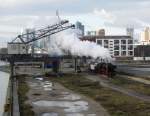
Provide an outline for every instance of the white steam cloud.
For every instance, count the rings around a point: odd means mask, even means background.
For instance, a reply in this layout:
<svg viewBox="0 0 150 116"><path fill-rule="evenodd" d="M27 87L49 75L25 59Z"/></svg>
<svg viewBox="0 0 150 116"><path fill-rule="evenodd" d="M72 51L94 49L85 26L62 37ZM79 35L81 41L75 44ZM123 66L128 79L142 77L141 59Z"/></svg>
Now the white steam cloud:
<svg viewBox="0 0 150 116"><path fill-rule="evenodd" d="M72 54L70 55L79 56L89 56L93 58L97 58L99 57L103 59L111 59L111 57L109 53L108 49L102 47L102 46L95 44L97 43L86 41L82 41L77 37L75 33L69 31L65 32L67 31L63 32L62 32L51 37L49 44L48 51L50 55L63 55L67 53L68 52Z"/></svg>
<svg viewBox="0 0 150 116"><path fill-rule="evenodd" d="M105 48L101 46L96 44L97 43L86 41L82 41L76 36L75 32L69 31L65 31L63 32L62 32L58 34L51 36L50 41L48 42L49 44L48 51L50 55L63 55L67 53L67 52L71 54L71 55L78 56L89 56L95 59L97 58L108 59L106 60L111 60L111 57L109 53L108 49Z"/></svg>

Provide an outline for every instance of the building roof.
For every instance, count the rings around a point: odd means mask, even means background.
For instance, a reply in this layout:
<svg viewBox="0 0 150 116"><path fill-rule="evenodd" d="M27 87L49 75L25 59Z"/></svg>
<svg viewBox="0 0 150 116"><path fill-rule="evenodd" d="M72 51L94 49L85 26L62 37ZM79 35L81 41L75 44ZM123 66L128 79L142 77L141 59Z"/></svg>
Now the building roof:
<svg viewBox="0 0 150 116"><path fill-rule="evenodd" d="M19 42L9 42L6 44L23 44L25 43Z"/></svg>
<svg viewBox="0 0 150 116"><path fill-rule="evenodd" d="M84 41L85 40L92 41L96 42L96 36L84 36L79 39Z"/></svg>
<svg viewBox="0 0 150 116"><path fill-rule="evenodd" d="M124 35L120 35L118 36L84 36L79 39L83 40L96 41L96 39L132 39L131 36Z"/></svg>

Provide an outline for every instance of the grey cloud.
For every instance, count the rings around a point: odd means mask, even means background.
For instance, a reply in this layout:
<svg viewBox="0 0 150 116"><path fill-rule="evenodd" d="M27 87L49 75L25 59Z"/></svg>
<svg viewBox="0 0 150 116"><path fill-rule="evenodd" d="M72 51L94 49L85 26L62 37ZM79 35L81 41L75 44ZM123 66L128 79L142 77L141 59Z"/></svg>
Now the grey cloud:
<svg viewBox="0 0 150 116"><path fill-rule="evenodd" d="M105 22L105 25L110 26L115 26L124 27L130 25L134 26L136 28L142 28L146 26L149 26L150 22L150 8L136 8L136 11L135 8L131 8L133 9L122 9L117 11L113 11L112 14L115 15L116 19L113 23Z"/></svg>
<svg viewBox="0 0 150 116"><path fill-rule="evenodd" d="M16 3L18 4L13 6L0 7L0 36L5 35L9 37L13 36L23 28L30 27L36 27L36 28L44 26L52 23L53 21L49 19L52 19L56 17L52 17L50 16L55 16L55 12L58 8L61 16L62 15L71 16L75 18L79 16L85 15L89 15L89 13L92 13L94 9L99 9L99 10L103 9L107 12L100 12L100 14L97 12L99 15L96 16L101 20L102 19L105 21L104 26L117 27L125 27L129 25L133 25L136 28L140 28L150 24L150 1L148 0L95 0L85 0L87 1L79 0L63 0L63 2L60 2L60 0L45 0L47 1L42 0L36 1L38 0L27 0L28 1L24 3ZM93 17L88 17L90 18L94 21ZM89 19L85 19L87 23ZM90 25L93 26L92 22ZM9 1L11 0L7 0L5 1ZM22 1L26 1L26 0L22 0ZM113 17L112 19L110 18Z"/></svg>

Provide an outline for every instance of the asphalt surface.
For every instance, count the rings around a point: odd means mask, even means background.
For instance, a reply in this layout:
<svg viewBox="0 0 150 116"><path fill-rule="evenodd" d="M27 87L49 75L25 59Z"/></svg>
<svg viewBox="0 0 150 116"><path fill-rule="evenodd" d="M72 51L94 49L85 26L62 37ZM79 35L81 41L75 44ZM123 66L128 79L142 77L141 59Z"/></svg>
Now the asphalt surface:
<svg viewBox="0 0 150 116"><path fill-rule="evenodd" d="M150 79L150 66L143 66L139 67L141 66L136 66L122 65L117 65L117 70L115 71L119 72L123 72L127 74L130 74L136 76L145 77L149 77Z"/></svg>

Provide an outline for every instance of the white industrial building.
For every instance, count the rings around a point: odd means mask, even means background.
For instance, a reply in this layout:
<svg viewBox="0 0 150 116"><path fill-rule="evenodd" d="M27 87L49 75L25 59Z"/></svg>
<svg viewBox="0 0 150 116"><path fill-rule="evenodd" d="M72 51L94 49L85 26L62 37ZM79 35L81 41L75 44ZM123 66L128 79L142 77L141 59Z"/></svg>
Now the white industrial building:
<svg viewBox="0 0 150 116"><path fill-rule="evenodd" d="M109 49L111 55L117 57L125 57L132 56L134 55L133 42L133 41L130 36L103 36L105 37L96 38L96 43L102 45L104 47Z"/></svg>
<svg viewBox="0 0 150 116"><path fill-rule="evenodd" d="M103 46L104 48L108 48L109 51L112 57L119 58L133 58L134 54L133 39L131 36L85 36L82 38L80 39L84 41L85 40L96 42L99 45Z"/></svg>

